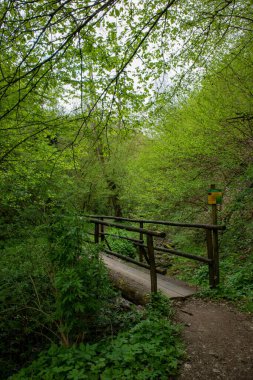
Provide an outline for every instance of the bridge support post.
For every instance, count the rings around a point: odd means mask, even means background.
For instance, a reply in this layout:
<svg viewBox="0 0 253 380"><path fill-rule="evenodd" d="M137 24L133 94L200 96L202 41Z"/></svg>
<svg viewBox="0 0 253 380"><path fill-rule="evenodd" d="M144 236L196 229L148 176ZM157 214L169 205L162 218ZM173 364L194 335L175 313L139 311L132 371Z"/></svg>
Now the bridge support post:
<svg viewBox="0 0 253 380"><path fill-rule="evenodd" d="M213 257L214 275L214 286L217 286L219 283L219 255L218 238L218 231L214 229L212 234L213 236Z"/></svg>
<svg viewBox="0 0 253 380"><path fill-rule="evenodd" d="M148 234L147 237L147 241L148 255L150 263L150 271L151 287L151 291L152 293L156 293L157 291L157 277L154 252L153 236Z"/></svg>
<svg viewBox="0 0 253 380"><path fill-rule="evenodd" d="M143 262L143 247L139 246L139 261L142 262ZM142 241L143 239L143 232L140 232L139 239L140 240ZM141 220L140 222L140 229L143 229L144 225L144 224Z"/></svg>
<svg viewBox="0 0 253 380"><path fill-rule="evenodd" d="M212 235L212 239L213 259L213 286L211 287L216 287L219 283L219 256L218 235L218 230L216 229L211 230ZM211 203L212 211L212 222L213 226L218 224L217 203L217 197L214 202L215 203ZM211 184L209 187L215 191L217 191L218 190L214 190L216 188L215 184Z"/></svg>
<svg viewBox="0 0 253 380"><path fill-rule="evenodd" d="M102 223L100 226L100 230L101 242L105 241L105 234L104 236L105 230L104 232L105 228L105 227ZM104 218L101 217L101 221L103 222Z"/></svg>
<svg viewBox="0 0 253 380"><path fill-rule="evenodd" d="M209 284L211 288L214 288L215 286L214 266L213 245L212 234L212 230L208 230L207 228L206 232L207 246L207 251L208 259L213 260L208 264L209 272Z"/></svg>
<svg viewBox="0 0 253 380"><path fill-rule="evenodd" d="M97 223L94 223L95 228L94 235L94 239L95 243L99 243L99 223L95 222Z"/></svg>
<svg viewBox="0 0 253 380"><path fill-rule="evenodd" d="M219 261L218 240L218 231L216 230L208 230L206 231L207 241L207 249L208 259L213 260L208 264L209 266L209 284L211 288L215 288L219 283Z"/></svg>

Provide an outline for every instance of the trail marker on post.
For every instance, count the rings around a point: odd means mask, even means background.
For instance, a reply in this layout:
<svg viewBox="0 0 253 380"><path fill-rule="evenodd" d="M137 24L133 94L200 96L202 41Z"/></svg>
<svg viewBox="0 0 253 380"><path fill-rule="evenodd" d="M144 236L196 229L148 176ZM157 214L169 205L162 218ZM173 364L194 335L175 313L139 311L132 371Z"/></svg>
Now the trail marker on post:
<svg viewBox="0 0 253 380"><path fill-rule="evenodd" d="M208 191L208 204L213 205L222 204L222 191L220 189L216 189L215 186L216 185L211 185L211 187Z"/></svg>

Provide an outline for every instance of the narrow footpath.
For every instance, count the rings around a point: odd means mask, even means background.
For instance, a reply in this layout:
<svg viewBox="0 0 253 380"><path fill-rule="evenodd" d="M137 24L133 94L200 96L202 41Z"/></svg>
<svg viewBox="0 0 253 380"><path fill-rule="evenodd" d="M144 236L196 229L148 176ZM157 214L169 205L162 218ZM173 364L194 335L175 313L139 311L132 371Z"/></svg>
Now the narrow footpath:
<svg viewBox="0 0 253 380"><path fill-rule="evenodd" d="M242 313L228 303L201 299L193 297L196 290L177 280L158 275L158 289L167 297L172 298L175 311L175 322L182 324L183 328L182 333L186 348L187 355L181 369L181 373L176 380L253 380L253 315ZM150 292L150 280L149 271L142 268L137 268L133 265L127 264L117 259L102 255L104 261L109 270L111 277L115 284L127 298L144 305L147 301L146 295Z"/></svg>
<svg viewBox="0 0 253 380"><path fill-rule="evenodd" d="M216 302L198 299L190 298L185 300L177 300L173 302L176 310L175 320L184 325L183 334L183 338L185 342L187 351L187 357L181 368L181 373L177 380L253 380L253 319L252 315L243 314L227 303Z"/></svg>

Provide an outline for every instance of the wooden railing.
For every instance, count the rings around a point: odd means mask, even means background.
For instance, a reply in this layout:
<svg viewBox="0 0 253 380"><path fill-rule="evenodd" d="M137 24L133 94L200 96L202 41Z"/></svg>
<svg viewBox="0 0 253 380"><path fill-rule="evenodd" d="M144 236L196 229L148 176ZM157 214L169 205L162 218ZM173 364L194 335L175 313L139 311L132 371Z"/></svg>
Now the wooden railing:
<svg viewBox="0 0 253 380"><path fill-rule="evenodd" d="M212 289L219 284L219 261L218 238L218 230L225 230L226 226L220 225L197 224L185 223L179 223L167 221L162 221L143 219L135 219L101 215L88 215L88 221L95 224L94 237L95 243L99 243L101 241L107 242L106 236L124 239L131 241L134 245L138 247L139 253L139 261L133 259L120 254L120 253L111 251L110 247L104 250L105 252L134 263L150 270L151 286L151 292L157 292L157 273L165 273L157 267L155 257L155 251L158 251L198 261L208 265L209 269L209 284ZM185 228L194 228L206 230L207 257L200 256L189 253L182 252L177 250L163 247L154 246L154 237L159 238L166 238L166 232L159 232L143 228L145 224L169 226ZM138 233L138 239L128 237L124 237L105 232L105 226L108 228L115 228ZM117 222L126 222L136 223L140 226L137 227L121 224ZM115 221L118 223L110 222L110 220ZM144 241L144 237L146 237L146 241ZM145 258L146 263L143 262Z"/></svg>

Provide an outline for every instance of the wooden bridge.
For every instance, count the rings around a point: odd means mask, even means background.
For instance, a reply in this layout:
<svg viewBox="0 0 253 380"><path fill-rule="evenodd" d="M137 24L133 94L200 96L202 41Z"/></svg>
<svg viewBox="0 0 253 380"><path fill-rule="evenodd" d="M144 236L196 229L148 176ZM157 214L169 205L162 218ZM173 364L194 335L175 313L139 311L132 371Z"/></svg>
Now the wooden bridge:
<svg viewBox="0 0 253 380"><path fill-rule="evenodd" d="M123 292L127 284L131 284L131 290L128 285L128 293L132 294L133 298L138 299L143 302L143 296L148 293L160 291L169 298L175 298L186 297L195 293L196 289L179 280L165 276L166 271L159 268L156 262L155 252L161 252L186 258L197 261L208 265L209 271L209 284L212 289L219 284L219 263L218 240L218 230L225 230L225 226L218 225L179 223L164 221L126 218L100 215L91 215L87 217L89 222L94 224L94 243L104 242L108 249L104 248L102 257L109 270L114 281ZM158 240L166 238L166 233L152 229L153 230L144 228L145 225L160 226L171 226L175 227L201 229L205 231L206 237L206 257L183 252L165 247L160 245L156 245ZM137 247L139 259L133 259L118 252L112 251L107 240L108 236L117 239L125 239L132 242ZM137 234L136 238L117 235L110 233L111 228L133 232Z"/></svg>
<svg viewBox="0 0 253 380"><path fill-rule="evenodd" d="M150 293L150 273L148 269L138 267L134 264L124 262L124 261L106 254L102 254L102 258L109 270L112 279L116 286L121 290L122 294L131 300L136 301L141 304L145 304L147 300L146 295ZM162 293L169 298L184 298L194 294L197 290L193 287L191 287L182 281L167 277L157 272L157 289Z"/></svg>

